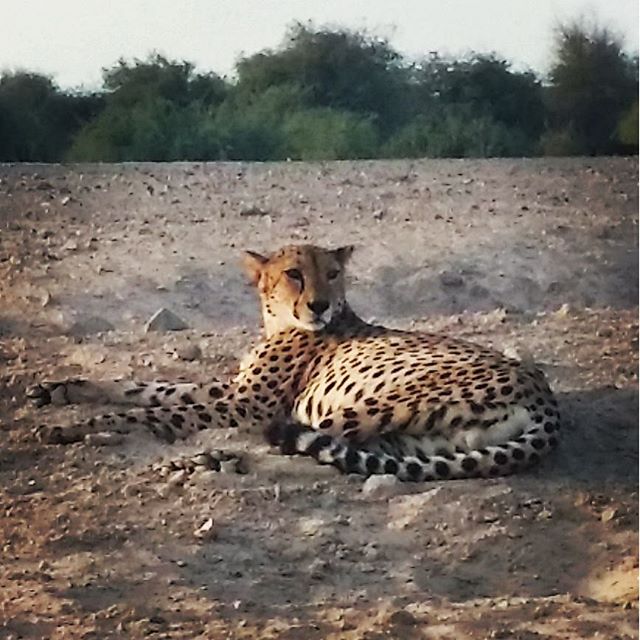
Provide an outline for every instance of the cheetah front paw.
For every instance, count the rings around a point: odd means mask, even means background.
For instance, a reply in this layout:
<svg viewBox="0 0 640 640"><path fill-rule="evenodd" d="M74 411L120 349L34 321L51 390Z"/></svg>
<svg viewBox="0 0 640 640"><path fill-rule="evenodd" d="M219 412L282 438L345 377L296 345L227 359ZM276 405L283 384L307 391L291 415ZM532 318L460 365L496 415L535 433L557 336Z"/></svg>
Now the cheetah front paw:
<svg viewBox="0 0 640 640"><path fill-rule="evenodd" d="M60 426L44 425L40 425L34 429L34 435L37 441L44 444L66 444L79 441L83 438L77 436L75 437L66 429Z"/></svg>
<svg viewBox="0 0 640 640"><path fill-rule="evenodd" d="M26 395L35 405L37 409L50 404L55 405L66 405L71 403L68 396L67 387L70 381L44 381L46 382L36 384L26 390Z"/></svg>

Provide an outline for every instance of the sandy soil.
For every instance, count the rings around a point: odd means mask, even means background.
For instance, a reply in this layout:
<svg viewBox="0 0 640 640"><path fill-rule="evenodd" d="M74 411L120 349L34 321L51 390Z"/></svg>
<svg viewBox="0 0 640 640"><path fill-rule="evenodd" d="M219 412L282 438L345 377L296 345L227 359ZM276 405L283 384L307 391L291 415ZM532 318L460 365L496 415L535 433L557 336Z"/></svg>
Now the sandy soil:
<svg viewBox="0 0 640 640"><path fill-rule="evenodd" d="M0 638L101 638L472 639L637 638L638 513L637 470L638 232L637 159L508 160L303 164L173 164L169 165L1 166L0 176ZM35 381L72 376L205 379L228 373L258 333L257 304L237 265L241 248L268 250L290 241L358 245L350 267L353 306L365 317L395 326L442 331L508 350L531 354L544 367L559 398L566 428L562 447L537 470L507 479L404 485L372 496L362 491L363 480L274 453L256 437L218 432L201 435L199 440L168 447L142 434L113 447L40 445L32 436L33 427L44 422L64 423L105 409L88 407L35 409L24 402L24 388ZM202 448L202 444L247 454L249 474L208 473L172 485L152 471L152 463ZM191 326L188 331L145 334L145 322L160 306L173 310ZM204 539L194 532L211 517L214 526ZM96 333L96 318L114 329Z"/></svg>

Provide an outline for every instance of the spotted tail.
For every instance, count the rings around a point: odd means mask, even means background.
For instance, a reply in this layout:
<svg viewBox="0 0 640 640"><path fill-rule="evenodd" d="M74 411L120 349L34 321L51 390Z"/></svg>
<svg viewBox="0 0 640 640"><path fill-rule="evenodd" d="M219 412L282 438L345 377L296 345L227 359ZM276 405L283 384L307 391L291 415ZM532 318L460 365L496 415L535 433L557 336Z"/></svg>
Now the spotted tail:
<svg viewBox="0 0 640 640"><path fill-rule="evenodd" d="M505 476L517 472L538 462L542 457L558 445L558 424L547 423L550 428L532 427L519 437L504 443L462 453L449 453L445 455L396 456L378 451L366 450L366 445L360 446L343 442L331 436L295 423L273 425L264 434L271 444L278 445L284 455L309 455L320 463L333 465L345 473L353 473L368 476L376 474L392 474L404 481L423 481Z"/></svg>

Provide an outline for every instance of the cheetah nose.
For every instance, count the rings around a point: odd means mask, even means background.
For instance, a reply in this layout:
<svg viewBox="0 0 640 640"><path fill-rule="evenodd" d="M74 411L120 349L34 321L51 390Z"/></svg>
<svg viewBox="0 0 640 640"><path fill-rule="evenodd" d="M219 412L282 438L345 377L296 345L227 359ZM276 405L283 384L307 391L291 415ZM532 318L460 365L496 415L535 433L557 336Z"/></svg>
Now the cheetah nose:
<svg viewBox="0 0 640 640"><path fill-rule="evenodd" d="M325 311L329 308L329 302L322 300L316 300L318 301L309 302L307 305L310 310L315 314L319 316Z"/></svg>

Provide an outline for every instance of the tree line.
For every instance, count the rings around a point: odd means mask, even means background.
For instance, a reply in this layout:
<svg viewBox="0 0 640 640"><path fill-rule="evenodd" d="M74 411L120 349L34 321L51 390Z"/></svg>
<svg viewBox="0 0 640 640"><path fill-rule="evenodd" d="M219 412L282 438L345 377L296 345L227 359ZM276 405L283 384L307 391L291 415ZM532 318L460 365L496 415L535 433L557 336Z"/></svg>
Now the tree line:
<svg viewBox="0 0 640 640"><path fill-rule="evenodd" d="M508 61L493 53L451 58L432 53L420 61L408 62L385 40L364 32L296 24L289 29L281 46L239 59L233 82L212 73L197 73L193 64L154 55L145 60L121 61L103 72L103 88L95 94L61 90L49 77L24 71L0 74L0 162L233 160L316 160L374 158L634 154L638 152L638 57L625 52L621 42L606 29L574 23L558 26L550 74L544 79L529 71L516 71Z"/></svg>

